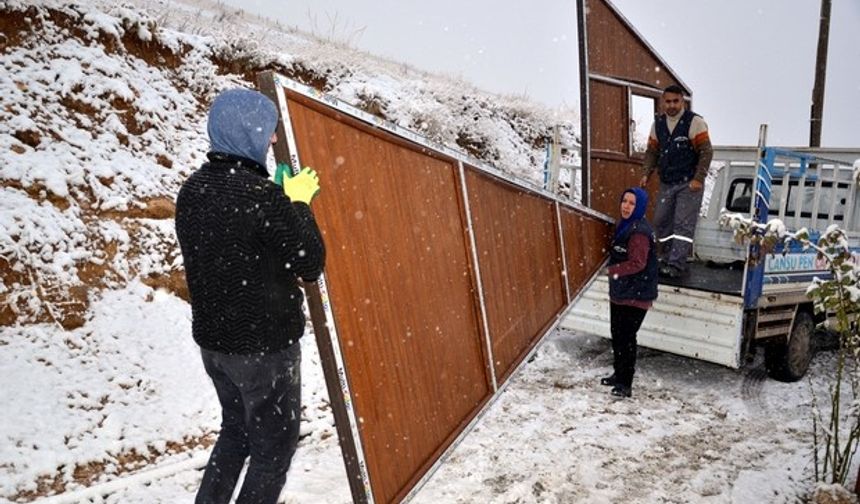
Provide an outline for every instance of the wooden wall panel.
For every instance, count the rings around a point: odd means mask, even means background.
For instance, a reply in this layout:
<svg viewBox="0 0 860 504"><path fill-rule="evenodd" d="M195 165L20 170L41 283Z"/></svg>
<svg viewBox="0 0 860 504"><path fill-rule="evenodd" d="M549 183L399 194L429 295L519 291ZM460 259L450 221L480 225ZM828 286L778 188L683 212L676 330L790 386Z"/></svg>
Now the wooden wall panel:
<svg viewBox="0 0 860 504"><path fill-rule="evenodd" d="M509 374L530 349L566 303L562 280L558 236L554 204L551 200L531 193L471 168L465 172L487 313L495 371L500 381Z"/></svg>
<svg viewBox="0 0 860 504"><path fill-rule="evenodd" d="M671 72L629 26L606 4L606 0L587 0L588 15L587 42L589 48L588 57L589 72L643 84L647 84L659 89L665 88L671 84L680 84L673 76Z"/></svg>
<svg viewBox="0 0 860 504"><path fill-rule="evenodd" d="M619 214L619 204L621 192L627 188L638 186L641 178L641 161L636 159L625 160L621 159L609 159L601 158L596 155L592 158L591 186L592 194L592 208L616 219ZM647 189L650 194L648 216L653 215L654 201L658 184L656 176L652 176L650 183Z"/></svg>
<svg viewBox="0 0 860 504"><path fill-rule="evenodd" d="M563 238L565 242L565 256L568 273L567 277L569 289L573 296L580 291L600 267L608 253L607 247L610 239L613 227L608 223L583 214L573 209L566 207L561 207L560 212Z"/></svg>
<svg viewBox="0 0 860 504"><path fill-rule="evenodd" d="M595 156L592 161L592 208L613 218L617 218L619 211L618 203L620 199L621 192L628 187L638 186L641 176L641 163L635 160L617 160L603 159Z"/></svg>
<svg viewBox="0 0 860 504"><path fill-rule="evenodd" d="M296 153L302 164L316 168L323 188L312 207L325 239L328 253L324 282L305 286L321 359L354 501L398 502L409 494L488 402L492 396L551 327L567 304L559 241L565 238L567 259L581 262L572 285L576 291L605 258L607 222L579 210L563 207L563 222L557 222L556 200L490 174L496 172L462 165L467 158L385 123L308 88L269 73L260 75L260 86L290 116L279 127L280 142L274 147L277 160L286 161Z"/></svg>
<svg viewBox="0 0 860 504"><path fill-rule="evenodd" d="M593 80L591 84L590 106L592 115L595 119L592 123L591 133L592 151L609 151L627 157L628 153L628 135L629 113L627 109L627 92L624 87Z"/></svg>
<svg viewBox="0 0 860 504"><path fill-rule="evenodd" d="M642 163L642 153L632 153L630 131L631 127L629 95L633 93L659 98L662 89L671 84L680 85L690 97L691 92L608 0L584 0L586 32L585 46L587 66L584 70L587 80L583 90L589 108L588 115L583 118L583 129L589 129L590 135L585 135L584 154L588 159L583 171L587 185L587 204L594 209L613 217L617 215L616 201L621 191L627 187L637 185L641 176L639 169ZM647 187L653 196L657 183Z"/></svg>
<svg viewBox="0 0 860 504"><path fill-rule="evenodd" d="M583 227L582 242L589 244L582 252L587 267L587 271L596 271L608 256L609 248L614 231L614 225L595 219L585 219L583 222Z"/></svg>
<svg viewBox="0 0 860 504"><path fill-rule="evenodd" d="M356 123L292 100L288 101L302 163L318 170L322 190L313 207L328 248L326 275L356 411L375 500L382 502L394 501L434 460L492 393L487 377L469 253L462 219L456 165L450 160L435 158Z"/></svg>

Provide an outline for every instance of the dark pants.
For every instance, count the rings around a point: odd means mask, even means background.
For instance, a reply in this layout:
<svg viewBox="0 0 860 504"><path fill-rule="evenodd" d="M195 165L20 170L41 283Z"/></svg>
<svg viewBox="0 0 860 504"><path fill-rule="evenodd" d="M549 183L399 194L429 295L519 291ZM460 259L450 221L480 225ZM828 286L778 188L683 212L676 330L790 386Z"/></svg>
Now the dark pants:
<svg viewBox="0 0 860 504"><path fill-rule="evenodd" d="M661 182L653 221L658 242L658 257L681 272L687 270L687 259L691 254L696 225L704 190L693 192L689 189L689 183L685 182L669 185Z"/></svg>
<svg viewBox="0 0 860 504"><path fill-rule="evenodd" d="M637 333L648 310L635 307L610 303L610 313L611 333L614 362L614 372L617 383L631 388L634 373L637 353Z"/></svg>
<svg viewBox="0 0 860 504"><path fill-rule="evenodd" d="M251 456L247 471L236 504L275 503L286 481L286 474L298 442L301 398L300 371L301 353L300 342L276 354L230 355L201 349L204 366L214 385L222 408L222 422L220 434L208 462L196 500L196 504L227 504L232 495L246 458Z"/></svg>

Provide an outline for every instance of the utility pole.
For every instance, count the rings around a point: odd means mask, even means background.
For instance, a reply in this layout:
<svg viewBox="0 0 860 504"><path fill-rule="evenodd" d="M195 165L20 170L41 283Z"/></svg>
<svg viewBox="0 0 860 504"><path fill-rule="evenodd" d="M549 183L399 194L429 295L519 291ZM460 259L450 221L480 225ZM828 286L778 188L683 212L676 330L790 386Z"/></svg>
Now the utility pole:
<svg viewBox="0 0 860 504"><path fill-rule="evenodd" d="M829 31L831 8L831 0L821 0L819 35L816 58L815 75L812 97L810 124L810 134L809 147L819 147L821 143L822 124L824 101Z"/></svg>

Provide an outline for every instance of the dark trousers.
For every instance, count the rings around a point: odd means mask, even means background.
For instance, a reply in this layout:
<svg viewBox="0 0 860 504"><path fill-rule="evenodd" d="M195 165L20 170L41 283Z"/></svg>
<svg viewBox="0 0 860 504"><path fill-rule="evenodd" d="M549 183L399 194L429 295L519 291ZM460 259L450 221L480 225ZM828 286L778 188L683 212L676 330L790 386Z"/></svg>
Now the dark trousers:
<svg viewBox="0 0 860 504"><path fill-rule="evenodd" d="M637 333L648 310L635 307L610 303L610 313L611 333L616 383L631 387L634 373L637 353Z"/></svg>
<svg viewBox="0 0 860 504"><path fill-rule="evenodd" d="M296 343L285 350L274 354L230 355L201 349L204 366L214 385L222 408L222 421L221 430L207 465L195 500L196 504L227 504L232 495L246 458L251 457L241 490L236 500L237 504L263 503L275 504L286 480L286 474L297 445L299 435L301 391L300 372L301 352L300 343Z"/></svg>
<svg viewBox="0 0 860 504"><path fill-rule="evenodd" d="M659 258L680 271L687 271L687 259L691 254L696 226L703 196L703 189L696 192L690 191L688 181L670 185L661 182L653 221L659 245L658 250Z"/></svg>

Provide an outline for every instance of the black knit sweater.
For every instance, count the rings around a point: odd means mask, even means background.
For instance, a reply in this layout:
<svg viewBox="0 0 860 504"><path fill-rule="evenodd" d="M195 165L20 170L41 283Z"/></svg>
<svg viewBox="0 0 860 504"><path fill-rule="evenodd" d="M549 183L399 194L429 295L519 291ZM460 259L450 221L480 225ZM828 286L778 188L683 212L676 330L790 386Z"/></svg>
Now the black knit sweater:
<svg viewBox="0 0 860 504"><path fill-rule="evenodd" d="M200 346L209 350L231 354L272 353L285 349L300 338L304 329L304 318L301 307L303 298L296 279L316 280L323 269L325 253L322 238L308 205L290 201L279 187L267 179L265 168L251 160L210 152L210 161L190 176L178 193L176 204L176 233L181 248L191 301L193 337Z"/></svg>

